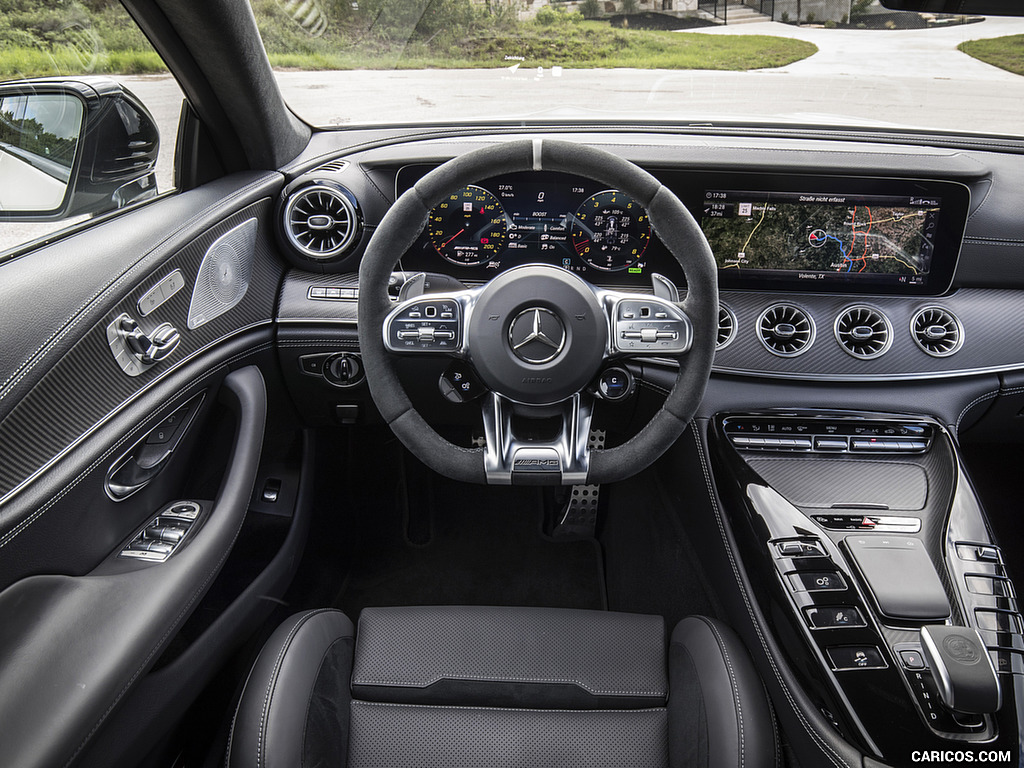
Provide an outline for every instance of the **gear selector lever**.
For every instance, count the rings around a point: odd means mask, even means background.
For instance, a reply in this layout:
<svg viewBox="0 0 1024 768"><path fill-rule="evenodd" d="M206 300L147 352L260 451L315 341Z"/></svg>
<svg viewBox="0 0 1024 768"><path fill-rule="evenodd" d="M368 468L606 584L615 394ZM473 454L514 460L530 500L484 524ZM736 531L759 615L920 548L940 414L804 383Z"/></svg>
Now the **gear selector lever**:
<svg viewBox="0 0 1024 768"><path fill-rule="evenodd" d="M933 673L943 703L953 711L978 714L996 712L1001 704L1001 691L997 676L983 640L976 629L957 626L928 625L921 628L920 632L923 654Z"/></svg>

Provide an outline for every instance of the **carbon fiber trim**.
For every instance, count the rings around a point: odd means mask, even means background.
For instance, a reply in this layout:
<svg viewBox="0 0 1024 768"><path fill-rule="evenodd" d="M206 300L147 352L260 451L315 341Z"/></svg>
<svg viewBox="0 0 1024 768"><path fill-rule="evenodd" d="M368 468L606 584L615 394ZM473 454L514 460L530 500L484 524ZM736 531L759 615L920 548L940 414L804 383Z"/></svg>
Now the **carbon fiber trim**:
<svg viewBox="0 0 1024 768"><path fill-rule="evenodd" d="M246 208L206 231L142 280L49 369L37 385L0 422L0 497L6 497L103 421L117 407L180 365L187 357L243 329L272 320L277 289L283 270L272 249L269 219L270 201L265 199ZM261 221L249 290L238 306L192 332L185 323L194 281L204 254L215 240L252 216ZM181 332L181 342L169 360L134 378L124 374L113 357L106 336L106 325L123 312L138 316L137 301L174 269L181 269L186 286L145 318L139 318L142 329L148 332L167 321Z"/></svg>
<svg viewBox="0 0 1024 768"><path fill-rule="evenodd" d="M830 380L889 380L899 378L929 378L939 375L957 375L1024 367L1024 324L1010 320L1024 315L1024 291L977 289L963 289L947 297L938 298L870 297L870 304L885 313L894 328L892 346L885 354L870 360L857 359L846 353L831 334L820 334L806 352L798 357L785 359L769 354L755 334L757 319L767 306L779 302L780 294L730 291L721 293L721 300L732 308L737 318L737 330L734 342L716 352L714 371L722 373ZM933 305L949 308L961 321L964 329L964 344L956 354L943 358L930 357L915 344L910 332L911 319L921 308ZM801 307L810 313L818 328L831 328L837 316L851 305L863 303L860 298L838 295L807 294L798 296Z"/></svg>
<svg viewBox="0 0 1024 768"><path fill-rule="evenodd" d="M326 287L352 289L358 289L358 275L354 273L338 274L318 274L292 270L288 274L282 286L277 321L290 323L326 321L356 324L357 320L357 299L337 300L321 300L310 298L309 292L312 287Z"/></svg>

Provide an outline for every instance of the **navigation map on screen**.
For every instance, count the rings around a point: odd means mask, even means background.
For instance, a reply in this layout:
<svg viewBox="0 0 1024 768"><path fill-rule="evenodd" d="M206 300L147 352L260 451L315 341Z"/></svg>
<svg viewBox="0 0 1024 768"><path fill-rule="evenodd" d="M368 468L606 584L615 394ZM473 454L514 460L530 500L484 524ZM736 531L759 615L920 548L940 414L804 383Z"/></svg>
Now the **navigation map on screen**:
<svg viewBox="0 0 1024 768"><path fill-rule="evenodd" d="M705 195L702 225L722 274L732 270L753 271L773 276L804 280L890 282L912 285L925 285L930 270L941 200L937 198L710 190Z"/></svg>

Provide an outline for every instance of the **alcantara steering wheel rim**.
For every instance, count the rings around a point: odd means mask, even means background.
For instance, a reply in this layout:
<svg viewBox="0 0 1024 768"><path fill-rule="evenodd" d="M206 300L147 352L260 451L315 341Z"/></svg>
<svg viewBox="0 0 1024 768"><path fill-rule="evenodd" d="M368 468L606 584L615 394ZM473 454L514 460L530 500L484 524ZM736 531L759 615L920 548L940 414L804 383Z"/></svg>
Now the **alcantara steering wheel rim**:
<svg viewBox="0 0 1024 768"><path fill-rule="evenodd" d="M534 170L559 171L587 177L628 194L646 210L653 230L682 268L688 285L681 311L693 326L692 342L679 358L679 373L663 405L651 420L627 442L612 448L588 451L585 466L585 482L598 484L617 481L636 474L659 458L684 431L703 397L714 357L718 314L717 268L709 246L696 221L679 199L653 176L632 163L603 150L569 141L540 139L513 141L468 152L431 171L397 200L377 228L363 256L359 272L358 331L370 393L384 420L408 449L430 468L455 480L478 483L494 482L494 475L485 470L485 450L460 447L441 437L416 411L405 392L384 339L385 322L395 308L386 289L396 263L421 235L431 210L447 196L465 185L502 174Z"/></svg>

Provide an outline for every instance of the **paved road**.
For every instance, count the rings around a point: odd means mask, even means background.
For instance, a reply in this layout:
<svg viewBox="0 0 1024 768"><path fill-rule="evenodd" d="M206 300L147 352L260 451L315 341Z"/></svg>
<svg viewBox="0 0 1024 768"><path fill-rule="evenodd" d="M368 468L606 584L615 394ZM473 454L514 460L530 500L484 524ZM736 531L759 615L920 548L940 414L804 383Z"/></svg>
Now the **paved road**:
<svg viewBox="0 0 1024 768"><path fill-rule="evenodd" d="M281 72L278 76L287 101L304 119L323 126L411 121L447 121L480 117L539 116L573 118L611 115L710 120L751 118L757 120L783 119L856 125L873 124L906 125L943 130L966 130L1019 135L1024 132L1024 78L982 63L956 50L957 45L966 40L1024 33L1024 19L990 19L981 23L940 29L908 30L827 30L768 23L700 29L701 34L763 34L798 38L817 44L819 53L785 67L749 72L687 71L582 70L538 71L527 61L514 72L499 61L494 69L410 71ZM171 188L174 137L182 96L170 76L128 76L121 79L147 104L160 126L164 146L157 169L159 188ZM0 250L55 229L54 225L0 225Z"/></svg>

